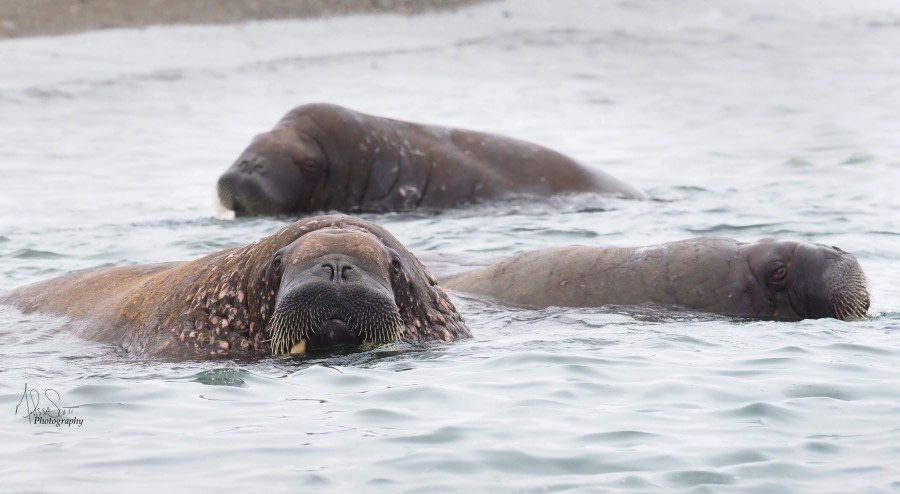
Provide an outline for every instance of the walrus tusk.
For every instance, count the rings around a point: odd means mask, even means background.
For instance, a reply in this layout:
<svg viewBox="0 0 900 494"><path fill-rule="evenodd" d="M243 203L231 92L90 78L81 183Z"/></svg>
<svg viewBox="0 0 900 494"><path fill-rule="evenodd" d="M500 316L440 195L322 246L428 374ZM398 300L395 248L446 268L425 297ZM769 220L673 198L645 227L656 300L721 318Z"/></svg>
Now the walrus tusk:
<svg viewBox="0 0 900 494"><path fill-rule="evenodd" d="M307 351L307 345L308 339L302 339L290 349L289 353L293 355L295 354L304 355Z"/></svg>

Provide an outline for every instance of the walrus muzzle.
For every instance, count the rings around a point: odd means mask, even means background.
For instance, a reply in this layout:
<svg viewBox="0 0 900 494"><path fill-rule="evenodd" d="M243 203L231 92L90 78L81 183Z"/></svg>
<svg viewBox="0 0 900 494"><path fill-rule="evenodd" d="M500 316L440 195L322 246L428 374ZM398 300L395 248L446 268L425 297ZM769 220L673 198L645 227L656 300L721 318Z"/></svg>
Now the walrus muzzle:
<svg viewBox="0 0 900 494"><path fill-rule="evenodd" d="M226 208L234 211L236 216L283 213L299 207L296 203L297 193L294 189L301 189L303 182L295 168L286 164L276 163L252 153L244 153L217 182L217 191L220 202Z"/></svg>
<svg viewBox="0 0 900 494"><path fill-rule="evenodd" d="M332 349L339 347L356 347L366 344L375 344L396 341L403 330L402 320L392 294L379 284L365 281L351 283L316 279L293 280L279 294L268 328L271 340L270 344L274 354L301 353Z"/></svg>
<svg viewBox="0 0 900 494"><path fill-rule="evenodd" d="M870 299L865 275L855 258L851 255L836 247L832 247L833 251L825 253L826 257L821 270L822 278L818 281L823 287L819 290L808 290L808 293L819 293L821 297L810 297L807 303L809 308L809 317L814 318L830 317L843 320L864 317L869 309ZM809 271L814 272L812 266Z"/></svg>

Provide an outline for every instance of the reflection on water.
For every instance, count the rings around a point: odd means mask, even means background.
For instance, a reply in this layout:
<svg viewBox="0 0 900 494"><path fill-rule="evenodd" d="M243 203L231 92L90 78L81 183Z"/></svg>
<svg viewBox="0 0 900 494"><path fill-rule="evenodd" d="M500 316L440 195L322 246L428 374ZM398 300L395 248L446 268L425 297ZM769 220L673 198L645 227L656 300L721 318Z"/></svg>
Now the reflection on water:
<svg viewBox="0 0 900 494"><path fill-rule="evenodd" d="M772 235L836 245L855 254L868 275L873 296L871 316L855 322L827 320L781 323L629 308L522 310L455 296L476 338L455 344L398 344L346 355L237 361L169 362L124 360L115 349L74 338L66 320L0 307L0 393L0 432L13 447L0 448L7 490L118 489L144 481L182 492L215 485L288 491L305 484L328 490L424 491L888 492L897 489L900 376L896 330L900 325L900 237L896 124L900 61L888 47L900 45L899 8L889 0L804 2L777 6L751 2L599 2L518 0L425 17L365 17L198 27L167 27L0 41L0 279L0 290L80 269L192 258L268 236L291 218L232 219L214 207L214 181L252 139L295 105L322 100L393 118L497 132L550 146L638 186L659 200L638 202L588 196L474 207L444 214L365 215L386 227L437 270L450 272L516 252L566 243L639 246L701 235L725 235L748 241ZM25 387L53 390L85 420L77 431L34 426L12 413Z"/></svg>

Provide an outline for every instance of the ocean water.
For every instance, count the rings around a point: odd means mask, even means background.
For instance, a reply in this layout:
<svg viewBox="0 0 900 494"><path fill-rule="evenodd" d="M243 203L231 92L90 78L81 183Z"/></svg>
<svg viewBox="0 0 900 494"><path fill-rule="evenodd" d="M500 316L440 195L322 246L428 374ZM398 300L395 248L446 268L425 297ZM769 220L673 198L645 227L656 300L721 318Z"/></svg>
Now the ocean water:
<svg viewBox="0 0 900 494"><path fill-rule="evenodd" d="M229 491L495 492L900 493L900 38L900 5L891 0L764 2L515 0L419 17L378 16L118 30L0 42L0 291L84 268L189 259L268 236L291 218L232 219L214 205L214 181L256 134L267 129L294 105L324 100L378 115L506 134L550 146L627 181L661 200L639 202L590 197L478 207L437 215L370 215L424 259L456 259L438 270L555 244L644 245L703 235L723 235L750 241L769 236L816 241L854 252L868 276L872 295L871 316L858 321L817 320L792 323L740 320L701 314L637 310L511 309L455 295L475 338L451 345L389 345L365 352L330 357L170 362L124 360L113 349L72 337L62 319L0 308L0 492L193 492L212 485ZM71 407L60 426L30 423L22 398L40 392L40 406Z"/></svg>

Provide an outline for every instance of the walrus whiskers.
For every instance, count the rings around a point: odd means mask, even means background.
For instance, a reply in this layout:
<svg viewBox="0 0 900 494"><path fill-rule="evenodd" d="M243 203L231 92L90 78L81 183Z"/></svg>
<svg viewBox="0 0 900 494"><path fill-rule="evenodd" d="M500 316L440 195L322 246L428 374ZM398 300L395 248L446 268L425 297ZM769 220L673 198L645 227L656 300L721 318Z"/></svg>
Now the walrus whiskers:
<svg viewBox="0 0 900 494"><path fill-rule="evenodd" d="M317 328L333 318L337 313L351 332L360 340L360 344L376 344L396 341L403 332L403 321L395 306L382 299L378 299L355 305L343 310L334 301L310 300L303 298L303 302L297 297L293 297L277 305L268 327L271 341L270 345L273 354L297 353L291 351L306 340L310 340ZM328 296L327 293L319 296Z"/></svg>

